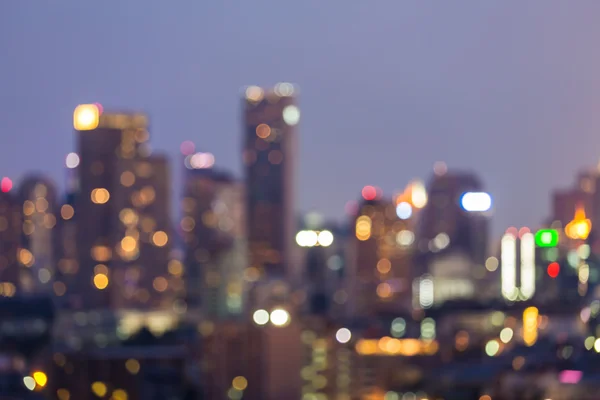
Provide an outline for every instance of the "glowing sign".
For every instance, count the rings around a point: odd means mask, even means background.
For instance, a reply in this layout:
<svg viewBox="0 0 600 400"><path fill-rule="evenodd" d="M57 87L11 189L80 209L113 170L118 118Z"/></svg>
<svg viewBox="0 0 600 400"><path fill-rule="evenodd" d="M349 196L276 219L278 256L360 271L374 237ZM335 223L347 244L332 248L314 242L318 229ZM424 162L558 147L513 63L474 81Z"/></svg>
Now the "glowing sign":
<svg viewBox="0 0 600 400"><path fill-rule="evenodd" d="M558 245L559 238L558 231L554 229L543 229L536 232L535 237L535 242L538 247L554 247Z"/></svg>
<svg viewBox="0 0 600 400"><path fill-rule="evenodd" d="M86 104L77 106L74 112L74 128L79 131L90 130L97 128L99 124L100 110L98 106L94 104Z"/></svg>
<svg viewBox="0 0 600 400"><path fill-rule="evenodd" d="M470 212L484 212L490 210L492 205L492 201L491 197L488 193L482 192L466 192L461 198L461 205L464 210Z"/></svg>
<svg viewBox="0 0 600 400"><path fill-rule="evenodd" d="M583 373L580 371L570 370L566 370L559 373L559 380L561 383L572 384L577 384L582 379Z"/></svg>

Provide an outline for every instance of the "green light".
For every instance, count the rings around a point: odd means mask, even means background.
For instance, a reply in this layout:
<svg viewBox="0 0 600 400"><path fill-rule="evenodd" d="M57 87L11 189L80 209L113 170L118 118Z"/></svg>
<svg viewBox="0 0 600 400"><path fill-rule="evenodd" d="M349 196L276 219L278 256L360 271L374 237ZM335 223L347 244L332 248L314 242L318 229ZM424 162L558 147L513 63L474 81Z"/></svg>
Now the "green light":
<svg viewBox="0 0 600 400"><path fill-rule="evenodd" d="M535 237L535 242L538 247L554 247L558 245L559 236L558 235L558 231L554 229L543 229L536 232Z"/></svg>

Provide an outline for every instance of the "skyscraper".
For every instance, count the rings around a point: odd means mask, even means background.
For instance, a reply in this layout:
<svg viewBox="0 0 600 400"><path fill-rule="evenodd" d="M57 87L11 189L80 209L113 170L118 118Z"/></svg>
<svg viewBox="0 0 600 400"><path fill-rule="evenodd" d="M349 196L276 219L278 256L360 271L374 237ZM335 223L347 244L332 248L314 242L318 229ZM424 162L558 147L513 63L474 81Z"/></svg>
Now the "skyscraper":
<svg viewBox="0 0 600 400"><path fill-rule="evenodd" d="M168 283L165 276L167 269L170 238L169 239L168 206L169 184L166 158L149 156L147 124L147 116L140 114L104 113L101 106L95 104L79 105L74 112L74 125L78 135L79 172L80 184L74 207L78 215L77 249L79 262L78 289L86 294L82 297L87 308L151 308L160 305L162 295L168 292Z"/></svg>
<svg viewBox="0 0 600 400"><path fill-rule="evenodd" d="M19 205L10 192L12 187L12 182L7 178L3 178L0 187L0 296L10 297L16 294L19 283L19 264L18 260L19 242L22 226L20 209Z"/></svg>
<svg viewBox="0 0 600 400"><path fill-rule="evenodd" d="M247 247L245 237L244 186L227 174L212 168L191 168L186 172L184 184L184 197L182 203L184 214L180 223L186 247L185 261L188 302L193 307L197 307L201 304L204 315L214 318L226 318L238 316L242 313L244 295L244 273L247 266Z"/></svg>
<svg viewBox="0 0 600 400"><path fill-rule="evenodd" d="M423 210L419 223L417 239L418 249L415 256L415 262L420 281L415 283L415 287L422 287L428 293L433 286L432 296L437 304L447 300L461 298L472 298L475 294L475 286L473 278L479 274L486 274L484 265L487 250L488 224L488 212L466 210L462 200L465 193L481 193L482 185L479 179L472 173L438 171L430 181L428 190L429 202ZM430 294L423 294L424 303L429 303Z"/></svg>
<svg viewBox="0 0 600 400"><path fill-rule="evenodd" d="M20 257L22 264L27 267L21 270L21 286L24 292L51 294L56 262L56 255L60 237L57 233L57 214L56 191L53 184L46 179L38 176L29 176L20 184L18 196L22 209L23 227L20 246Z"/></svg>
<svg viewBox="0 0 600 400"><path fill-rule="evenodd" d="M287 83L280 83L272 90L267 90L254 86L248 87L245 93L244 106L244 136L243 159L245 166L247 219L247 233L251 266L260 270L262 282L298 278L298 272L294 271L293 252L295 229L294 204L295 160L297 148L296 143L296 126L299 122L300 112L295 104L294 87Z"/></svg>

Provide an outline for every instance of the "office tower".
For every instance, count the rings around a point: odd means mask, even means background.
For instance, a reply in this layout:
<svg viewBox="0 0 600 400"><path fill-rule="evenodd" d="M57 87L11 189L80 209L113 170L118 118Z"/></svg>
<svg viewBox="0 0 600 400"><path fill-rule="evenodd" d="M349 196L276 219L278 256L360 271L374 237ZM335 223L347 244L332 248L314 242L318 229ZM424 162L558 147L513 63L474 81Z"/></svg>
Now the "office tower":
<svg viewBox="0 0 600 400"><path fill-rule="evenodd" d="M203 313L210 318L229 318L241 315L245 296L244 275L247 264L247 247L245 238L244 187L240 182L234 180L229 174L218 171L210 166L197 168L192 166L205 165L191 162L192 167L186 171L184 183L184 197L182 201L183 216L180 224L186 248L185 265L188 305L195 308L201 305ZM258 273L252 270L248 274L251 278Z"/></svg>
<svg viewBox="0 0 600 400"><path fill-rule="evenodd" d="M20 206L14 197L11 191L12 187L12 182L7 178L2 178L0 186L0 296L11 297L15 295L19 286L19 261L18 261L20 237L22 230L22 224Z"/></svg>
<svg viewBox="0 0 600 400"><path fill-rule="evenodd" d="M295 103L294 88L291 84L280 83L272 90L264 90L254 85L246 89L244 103L244 138L243 159L245 166L247 223L247 233L251 266L259 270L262 282L298 278L298 271L294 270L293 255L295 229L293 197L294 198L296 143L296 126L299 122L300 112Z"/></svg>
<svg viewBox="0 0 600 400"><path fill-rule="evenodd" d="M57 232L57 217L58 211L56 199L56 191L54 185L45 178L37 176L29 176L21 183L18 193L18 200L22 207L22 214L23 226L19 254L20 263L27 268L22 268L20 277L22 290L29 293L50 294L52 290L56 264L57 260L56 255L59 242L59 236Z"/></svg>
<svg viewBox="0 0 600 400"><path fill-rule="evenodd" d="M79 189L74 208L78 216L77 247L79 270L77 287L86 308L150 308L159 306L163 297L169 291L166 275L170 242L170 231L168 221L168 203L169 185L167 165L165 158L149 156L147 118L141 114L105 113L99 105L79 105L74 112L74 125L78 136L79 178Z"/></svg>
<svg viewBox="0 0 600 400"><path fill-rule="evenodd" d="M413 228L413 205L404 201L398 202L383 198L377 189L367 185L362 191L363 199L353 220L353 230L354 236L350 245L350 255L348 261L350 314L359 317L368 317L376 314L409 312L411 305L411 291L412 275L410 259L415 236Z"/></svg>
<svg viewBox="0 0 600 400"><path fill-rule="evenodd" d="M438 171L431 180L427 192L430 199L422 212L417 232L418 249L416 253L415 264L420 278L413 283L424 303L419 306L428 307L434 303L441 303L447 300L462 298L472 298L476 295L474 279L479 275L485 275L485 263L488 241L488 214L491 207L491 198L482 191L482 185L479 179L472 173ZM465 193L474 193L466 197Z"/></svg>

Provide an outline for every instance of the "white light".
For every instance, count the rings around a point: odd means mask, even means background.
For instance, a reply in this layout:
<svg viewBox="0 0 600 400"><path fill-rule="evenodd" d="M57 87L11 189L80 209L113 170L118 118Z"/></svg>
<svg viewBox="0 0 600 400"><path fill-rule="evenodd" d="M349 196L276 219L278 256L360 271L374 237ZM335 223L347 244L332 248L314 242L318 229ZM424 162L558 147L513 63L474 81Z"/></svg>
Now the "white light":
<svg viewBox="0 0 600 400"><path fill-rule="evenodd" d="M516 288L516 238L510 234L505 234L501 241L501 290L504 297L510 300L515 300Z"/></svg>
<svg viewBox="0 0 600 400"><path fill-rule="evenodd" d="M274 91L278 96L285 97L292 96L294 92L294 88L292 84L283 82L284 83L278 83L275 87Z"/></svg>
<svg viewBox="0 0 600 400"><path fill-rule="evenodd" d="M399 245L404 246L409 246L414 243L415 237L414 233L408 230L401 230L396 236L396 241Z"/></svg>
<svg viewBox="0 0 600 400"><path fill-rule="evenodd" d="M595 340L594 344L594 348L597 353L600 353L600 338L599 338Z"/></svg>
<svg viewBox="0 0 600 400"><path fill-rule="evenodd" d="M450 244L450 240L449 236L445 233L439 233L434 239L434 243L435 247L439 250L443 250L444 249Z"/></svg>
<svg viewBox="0 0 600 400"><path fill-rule="evenodd" d="M215 158L213 154L209 153L197 153L190 157L190 164L192 168L197 169L211 168L215 162Z"/></svg>
<svg viewBox="0 0 600 400"><path fill-rule="evenodd" d="M396 210L397 216L401 219L405 220L411 217L412 213L412 207L409 203L405 202L402 202L397 205Z"/></svg>
<svg viewBox="0 0 600 400"><path fill-rule="evenodd" d="M258 325L264 325L268 323L269 319L269 314L266 310L262 309L261 309L254 311L253 318L254 322Z"/></svg>
<svg viewBox="0 0 600 400"><path fill-rule="evenodd" d="M297 125L300 119L300 112L297 106L293 105L287 105L283 110L282 116L285 123L291 126Z"/></svg>
<svg viewBox="0 0 600 400"><path fill-rule="evenodd" d="M461 201L461 205L464 210L470 212L484 212L490 210L492 205L492 201L491 197L488 193L482 192L467 192L462 196Z"/></svg>
<svg viewBox="0 0 600 400"><path fill-rule="evenodd" d="M336 340L340 343L344 344L350 341L351 337L351 332L349 329L345 328L340 328L336 333Z"/></svg>
<svg viewBox="0 0 600 400"><path fill-rule="evenodd" d="M321 231L318 235L318 242L321 246L326 247L330 246L333 242L334 238L333 234L329 231L325 230L326 231Z"/></svg>
<svg viewBox="0 0 600 400"><path fill-rule="evenodd" d="M312 247L316 245L318 243L319 239L317 232L308 230L304 230L297 233L296 237L296 241L299 246L304 247Z"/></svg>
<svg viewBox="0 0 600 400"><path fill-rule="evenodd" d="M428 278L420 280L419 289L419 302L422 308L428 308L432 306L434 301L434 284L432 280Z"/></svg>
<svg viewBox="0 0 600 400"><path fill-rule="evenodd" d="M80 159L77 153L71 152L73 153L69 153L66 157L66 164L67 168L73 169L77 167L80 163Z"/></svg>
<svg viewBox="0 0 600 400"><path fill-rule="evenodd" d="M534 234L530 233L525 233L521 238L521 293L525 300L529 299L535 294L535 243Z"/></svg>
<svg viewBox="0 0 600 400"><path fill-rule="evenodd" d="M282 327L286 325L290 322L290 317L289 313L285 310L281 309L276 309L271 312L270 319L271 321L275 326Z"/></svg>
<svg viewBox="0 0 600 400"><path fill-rule="evenodd" d="M425 207L428 201L427 194L425 187L421 181L415 181L411 187L411 201L414 207L419 209Z"/></svg>
<svg viewBox="0 0 600 400"><path fill-rule="evenodd" d="M23 382L27 389L31 390L32 392L35 388L36 384L35 379L29 376L25 376L23 379Z"/></svg>
<svg viewBox="0 0 600 400"><path fill-rule="evenodd" d="M507 343L511 341L514 333L512 329L508 327L502 329L499 336L501 341L504 343Z"/></svg>
<svg viewBox="0 0 600 400"><path fill-rule="evenodd" d="M257 86L250 86L245 90L246 99L254 102L258 102L262 100L264 96L264 92L263 89Z"/></svg>

